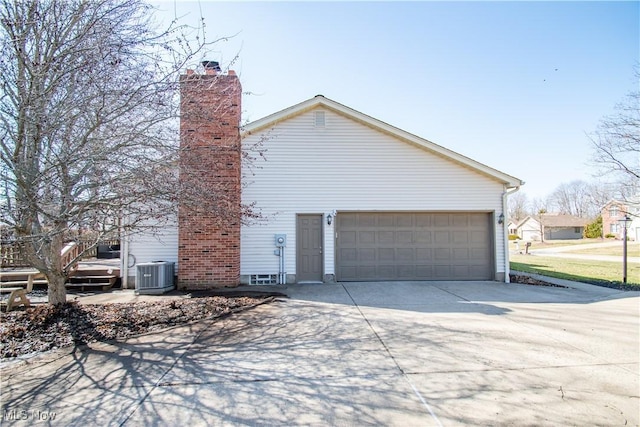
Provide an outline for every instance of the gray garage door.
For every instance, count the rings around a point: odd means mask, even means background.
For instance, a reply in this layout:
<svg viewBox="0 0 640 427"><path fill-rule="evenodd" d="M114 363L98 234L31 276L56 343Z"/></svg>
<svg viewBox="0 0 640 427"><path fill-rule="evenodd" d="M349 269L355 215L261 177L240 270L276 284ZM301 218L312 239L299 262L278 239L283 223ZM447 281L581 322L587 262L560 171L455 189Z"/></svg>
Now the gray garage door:
<svg viewBox="0 0 640 427"><path fill-rule="evenodd" d="M337 214L336 279L342 281L423 280L490 280L494 278L493 245L491 215L487 213L341 213Z"/></svg>

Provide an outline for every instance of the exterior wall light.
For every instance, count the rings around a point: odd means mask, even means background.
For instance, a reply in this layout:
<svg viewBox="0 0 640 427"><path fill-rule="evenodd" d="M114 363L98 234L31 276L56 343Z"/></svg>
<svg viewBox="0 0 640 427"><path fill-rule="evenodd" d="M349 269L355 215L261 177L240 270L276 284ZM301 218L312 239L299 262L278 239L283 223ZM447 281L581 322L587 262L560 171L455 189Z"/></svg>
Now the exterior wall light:
<svg viewBox="0 0 640 427"><path fill-rule="evenodd" d="M330 226L332 224L333 220L333 216L330 212L328 215L327 213L327 224Z"/></svg>
<svg viewBox="0 0 640 427"><path fill-rule="evenodd" d="M504 222L505 217L504 214L501 213L498 218L498 224L503 224Z"/></svg>

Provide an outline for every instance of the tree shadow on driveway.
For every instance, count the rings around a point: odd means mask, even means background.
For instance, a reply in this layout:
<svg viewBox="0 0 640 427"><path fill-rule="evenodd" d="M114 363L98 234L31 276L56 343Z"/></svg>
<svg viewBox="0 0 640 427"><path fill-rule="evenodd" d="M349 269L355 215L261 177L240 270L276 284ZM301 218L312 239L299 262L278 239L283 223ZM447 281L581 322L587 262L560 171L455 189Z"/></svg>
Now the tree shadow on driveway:
<svg viewBox="0 0 640 427"><path fill-rule="evenodd" d="M288 297L223 319L203 321L118 342L85 345L2 369L2 414L18 411L41 411L57 415L48 425L337 425L434 425L431 409L453 424L500 422L515 425L533 420L561 424L581 424L580 409L588 406L595 421L611 420L602 405L603 399L629 413L635 401L628 396L633 387L619 381L624 373L632 378L637 348L632 331L623 335L635 320L632 312L621 319L616 305L620 303L631 304L634 300L596 302L580 297L580 292L559 295L557 288L527 290L526 285L450 282L403 282L393 286L386 284L291 285L282 290ZM608 390L606 394L590 394L590 390ZM525 411L522 398L533 404ZM623 342L613 336L632 337Z"/></svg>

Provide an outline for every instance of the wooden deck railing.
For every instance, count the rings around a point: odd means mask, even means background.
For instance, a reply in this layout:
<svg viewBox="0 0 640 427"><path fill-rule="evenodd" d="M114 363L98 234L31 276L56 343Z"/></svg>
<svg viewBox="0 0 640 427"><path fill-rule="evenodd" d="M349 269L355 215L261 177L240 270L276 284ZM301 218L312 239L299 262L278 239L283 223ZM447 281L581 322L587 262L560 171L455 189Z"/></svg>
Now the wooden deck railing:
<svg viewBox="0 0 640 427"><path fill-rule="evenodd" d="M0 249L0 254L1 260L0 267L4 268L15 267L30 267L30 264L25 260L20 245L13 242L2 242ZM94 258L97 254L97 246L92 250L86 252L87 248L94 245L96 241L81 241L70 242L61 250L62 263L66 268L70 261L74 259L81 253L85 252L82 256L81 259ZM115 239L98 242L101 245L118 245L120 241Z"/></svg>
<svg viewBox="0 0 640 427"><path fill-rule="evenodd" d="M64 267L65 272L69 268L74 266L71 265L73 261L77 258L80 253L80 245L75 242L69 242L64 247L61 252L61 263Z"/></svg>

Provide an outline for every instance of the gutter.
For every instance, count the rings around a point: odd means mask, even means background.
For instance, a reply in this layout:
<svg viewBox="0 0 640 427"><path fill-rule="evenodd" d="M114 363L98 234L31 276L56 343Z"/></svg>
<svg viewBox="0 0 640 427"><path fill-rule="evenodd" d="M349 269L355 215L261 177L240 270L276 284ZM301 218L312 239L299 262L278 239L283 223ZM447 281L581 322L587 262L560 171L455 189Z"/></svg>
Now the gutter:
<svg viewBox="0 0 640 427"><path fill-rule="evenodd" d="M510 195L515 193L520 190L520 186L515 186L510 192L505 184L505 190L502 194L502 212L505 218L502 225L503 227L504 257L505 265L505 283L510 283L510 269L509 250L508 227L508 216L507 197Z"/></svg>

